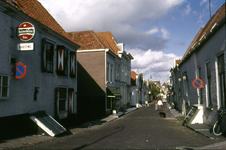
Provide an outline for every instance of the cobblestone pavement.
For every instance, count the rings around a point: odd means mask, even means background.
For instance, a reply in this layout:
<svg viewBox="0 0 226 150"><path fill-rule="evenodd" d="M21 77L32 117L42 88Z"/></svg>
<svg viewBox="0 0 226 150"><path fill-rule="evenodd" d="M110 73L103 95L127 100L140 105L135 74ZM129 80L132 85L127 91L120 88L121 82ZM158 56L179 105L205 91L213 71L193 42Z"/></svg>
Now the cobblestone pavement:
<svg viewBox="0 0 226 150"><path fill-rule="evenodd" d="M165 103L162 109L166 114L166 118L162 118L158 116L159 112L154 110L154 104L146 108L141 108L137 110L123 116L110 122L106 121L106 122L101 121L93 122L87 124L78 128L71 129L72 135L65 136L57 138L53 138L46 136L31 136L25 137L21 139L17 139L7 142L0 144L0 149L12 149L16 148L21 149L177 149L196 149L194 148L203 149L224 149L226 144L225 139L212 140L185 127L181 126L181 122L176 119L170 112ZM38 142L35 140L39 140Z"/></svg>

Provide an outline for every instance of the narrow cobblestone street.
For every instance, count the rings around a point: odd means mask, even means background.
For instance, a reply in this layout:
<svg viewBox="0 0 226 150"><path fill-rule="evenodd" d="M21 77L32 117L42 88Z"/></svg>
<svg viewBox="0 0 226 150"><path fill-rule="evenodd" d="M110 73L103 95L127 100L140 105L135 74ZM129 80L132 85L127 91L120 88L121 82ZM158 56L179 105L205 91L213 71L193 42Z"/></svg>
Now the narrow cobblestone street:
<svg viewBox="0 0 226 150"><path fill-rule="evenodd" d="M154 110L154 104L147 108L141 108L118 119L108 123L104 124L97 128L91 128L83 132L79 132L79 134L72 135L59 138L55 138L46 142L45 142L27 147L23 149L174 149L181 146L188 147L199 147L208 145L220 142L225 140L223 139L212 140L185 127L172 115L165 104L162 109L166 114L166 118L162 118L158 116L159 112Z"/></svg>

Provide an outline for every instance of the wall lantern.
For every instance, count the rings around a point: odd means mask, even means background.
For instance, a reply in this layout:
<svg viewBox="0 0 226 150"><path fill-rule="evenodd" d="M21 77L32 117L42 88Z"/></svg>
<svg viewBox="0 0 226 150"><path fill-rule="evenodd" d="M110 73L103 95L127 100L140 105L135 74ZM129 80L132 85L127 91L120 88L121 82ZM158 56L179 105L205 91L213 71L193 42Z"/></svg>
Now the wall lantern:
<svg viewBox="0 0 226 150"><path fill-rule="evenodd" d="M181 81L181 77L179 77L178 79L179 83Z"/></svg>
<svg viewBox="0 0 226 150"><path fill-rule="evenodd" d="M185 71L183 74L183 80L186 80L187 79L187 75Z"/></svg>
<svg viewBox="0 0 226 150"><path fill-rule="evenodd" d="M151 94L151 91L147 92L150 94Z"/></svg>

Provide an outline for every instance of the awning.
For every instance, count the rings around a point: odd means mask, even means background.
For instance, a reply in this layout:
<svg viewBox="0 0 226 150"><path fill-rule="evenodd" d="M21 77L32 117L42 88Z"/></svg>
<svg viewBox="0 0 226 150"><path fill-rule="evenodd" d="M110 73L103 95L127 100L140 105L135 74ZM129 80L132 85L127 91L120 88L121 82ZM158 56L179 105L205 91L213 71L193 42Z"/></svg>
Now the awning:
<svg viewBox="0 0 226 150"><path fill-rule="evenodd" d="M111 97L117 99L121 99L122 96L121 95L117 89L113 87L107 87L107 97Z"/></svg>
<svg viewBox="0 0 226 150"><path fill-rule="evenodd" d="M54 119L49 115L44 112L46 111L38 111L40 112L32 113L30 115L30 119L34 122L43 130L51 136L53 137L59 134L66 132L66 129Z"/></svg>

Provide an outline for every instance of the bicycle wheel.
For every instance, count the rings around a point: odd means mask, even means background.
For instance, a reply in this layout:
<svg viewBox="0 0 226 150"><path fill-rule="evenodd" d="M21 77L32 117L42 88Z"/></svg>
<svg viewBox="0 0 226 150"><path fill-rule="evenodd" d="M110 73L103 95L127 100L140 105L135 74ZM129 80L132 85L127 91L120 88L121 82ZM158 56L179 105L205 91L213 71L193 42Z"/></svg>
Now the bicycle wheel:
<svg viewBox="0 0 226 150"><path fill-rule="evenodd" d="M219 136L221 135L223 131L221 126L221 122L223 121L219 120L217 121L216 121L213 127L213 131L214 135Z"/></svg>

